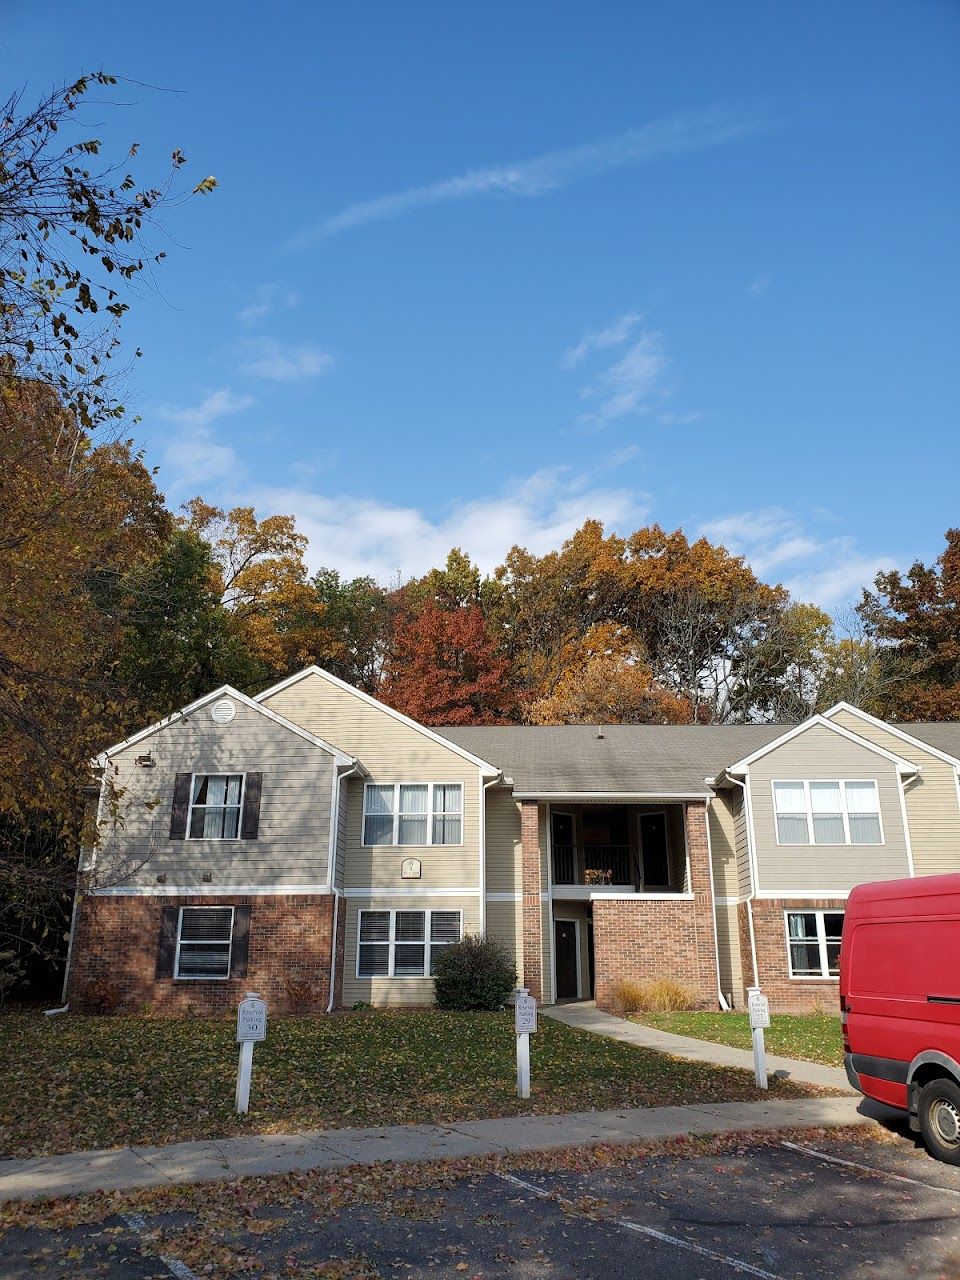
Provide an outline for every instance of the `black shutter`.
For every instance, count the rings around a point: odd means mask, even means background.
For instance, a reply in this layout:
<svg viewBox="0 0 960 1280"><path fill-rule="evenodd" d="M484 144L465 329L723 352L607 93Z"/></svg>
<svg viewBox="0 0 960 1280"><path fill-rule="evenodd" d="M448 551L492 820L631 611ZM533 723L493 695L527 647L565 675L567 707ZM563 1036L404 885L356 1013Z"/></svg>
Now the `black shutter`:
<svg viewBox="0 0 960 1280"><path fill-rule="evenodd" d="M173 907L162 908L155 977L159 979L173 977L179 915L179 908Z"/></svg>
<svg viewBox="0 0 960 1280"><path fill-rule="evenodd" d="M246 773L243 810L240 835L242 839L257 839L258 831L262 784L262 772Z"/></svg>
<svg viewBox="0 0 960 1280"><path fill-rule="evenodd" d="M177 773L175 782L169 834L171 839L185 839L186 833L190 801L191 779L192 775L188 773Z"/></svg>
<svg viewBox="0 0 960 1280"><path fill-rule="evenodd" d="M235 907L234 912L233 931L231 949L231 977L245 977L247 973L248 947L251 909L247 907Z"/></svg>

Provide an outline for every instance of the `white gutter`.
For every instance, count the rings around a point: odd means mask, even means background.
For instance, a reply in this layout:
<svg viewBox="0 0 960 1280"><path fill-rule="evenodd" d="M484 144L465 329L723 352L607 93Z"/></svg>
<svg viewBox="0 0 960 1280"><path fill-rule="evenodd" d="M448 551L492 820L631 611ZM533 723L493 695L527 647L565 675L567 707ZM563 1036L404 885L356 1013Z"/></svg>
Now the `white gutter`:
<svg viewBox="0 0 960 1280"><path fill-rule="evenodd" d="M751 956L754 986L759 986L756 944L752 907L752 903L756 896L757 887L755 881L753 835L753 820L752 807L750 803L747 779L741 779L728 773L729 780L743 790L745 822L747 838L748 863L750 874L750 891L746 900L751 948Z"/></svg>
<svg viewBox="0 0 960 1280"><path fill-rule="evenodd" d="M336 885L336 860L339 829L339 818L341 783L344 778L366 775L366 770L356 760L353 765L342 771L336 770L332 791L332 808L330 816L330 845L328 859L328 875L329 887L334 897L331 942L331 955L329 981L329 995L326 1013L332 1013L334 1002L338 945L339 907L342 894Z"/></svg>
<svg viewBox="0 0 960 1280"><path fill-rule="evenodd" d="M716 899L712 855L712 844L710 832L710 800L708 800L705 809L705 815L711 906L714 923L714 946L717 989L720 1007L724 1011L729 1011L729 1006L722 990L720 974L719 947L717 925Z"/></svg>

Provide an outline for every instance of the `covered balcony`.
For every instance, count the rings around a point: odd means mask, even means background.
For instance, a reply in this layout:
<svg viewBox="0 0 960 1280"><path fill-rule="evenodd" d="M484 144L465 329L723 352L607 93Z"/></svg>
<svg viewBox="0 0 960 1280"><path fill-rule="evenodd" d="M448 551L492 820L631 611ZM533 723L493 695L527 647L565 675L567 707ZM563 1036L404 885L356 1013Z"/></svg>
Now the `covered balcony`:
<svg viewBox="0 0 960 1280"><path fill-rule="evenodd" d="M683 804L647 805L574 805L551 806L548 817L553 898L588 899L594 894L632 893L659 894L684 893L690 891Z"/></svg>

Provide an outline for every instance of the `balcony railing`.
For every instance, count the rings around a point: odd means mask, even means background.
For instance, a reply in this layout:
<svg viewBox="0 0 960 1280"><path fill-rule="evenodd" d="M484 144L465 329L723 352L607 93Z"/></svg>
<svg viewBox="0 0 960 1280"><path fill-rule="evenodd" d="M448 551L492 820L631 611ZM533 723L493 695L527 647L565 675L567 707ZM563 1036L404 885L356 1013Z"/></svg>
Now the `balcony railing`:
<svg viewBox="0 0 960 1280"><path fill-rule="evenodd" d="M587 845L582 850L583 878L579 875L577 849L574 845L553 845L553 883L566 885L586 883L628 885L633 883L629 845Z"/></svg>

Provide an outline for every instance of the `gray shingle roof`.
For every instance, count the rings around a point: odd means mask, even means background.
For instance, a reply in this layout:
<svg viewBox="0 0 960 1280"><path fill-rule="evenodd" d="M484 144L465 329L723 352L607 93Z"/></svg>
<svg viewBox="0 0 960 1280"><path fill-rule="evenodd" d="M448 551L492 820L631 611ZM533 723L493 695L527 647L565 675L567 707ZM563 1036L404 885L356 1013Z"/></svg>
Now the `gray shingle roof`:
<svg viewBox="0 0 960 1280"><path fill-rule="evenodd" d="M708 794L704 781L780 736L792 726L765 724L697 726L617 725L603 726L603 739L597 739L597 725L474 727L439 728L434 731L500 769L514 780L516 793L533 795L597 793L668 794ZM902 725L903 730L951 755L960 756L960 723ZM900 753L909 758L908 743Z"/></svg>

